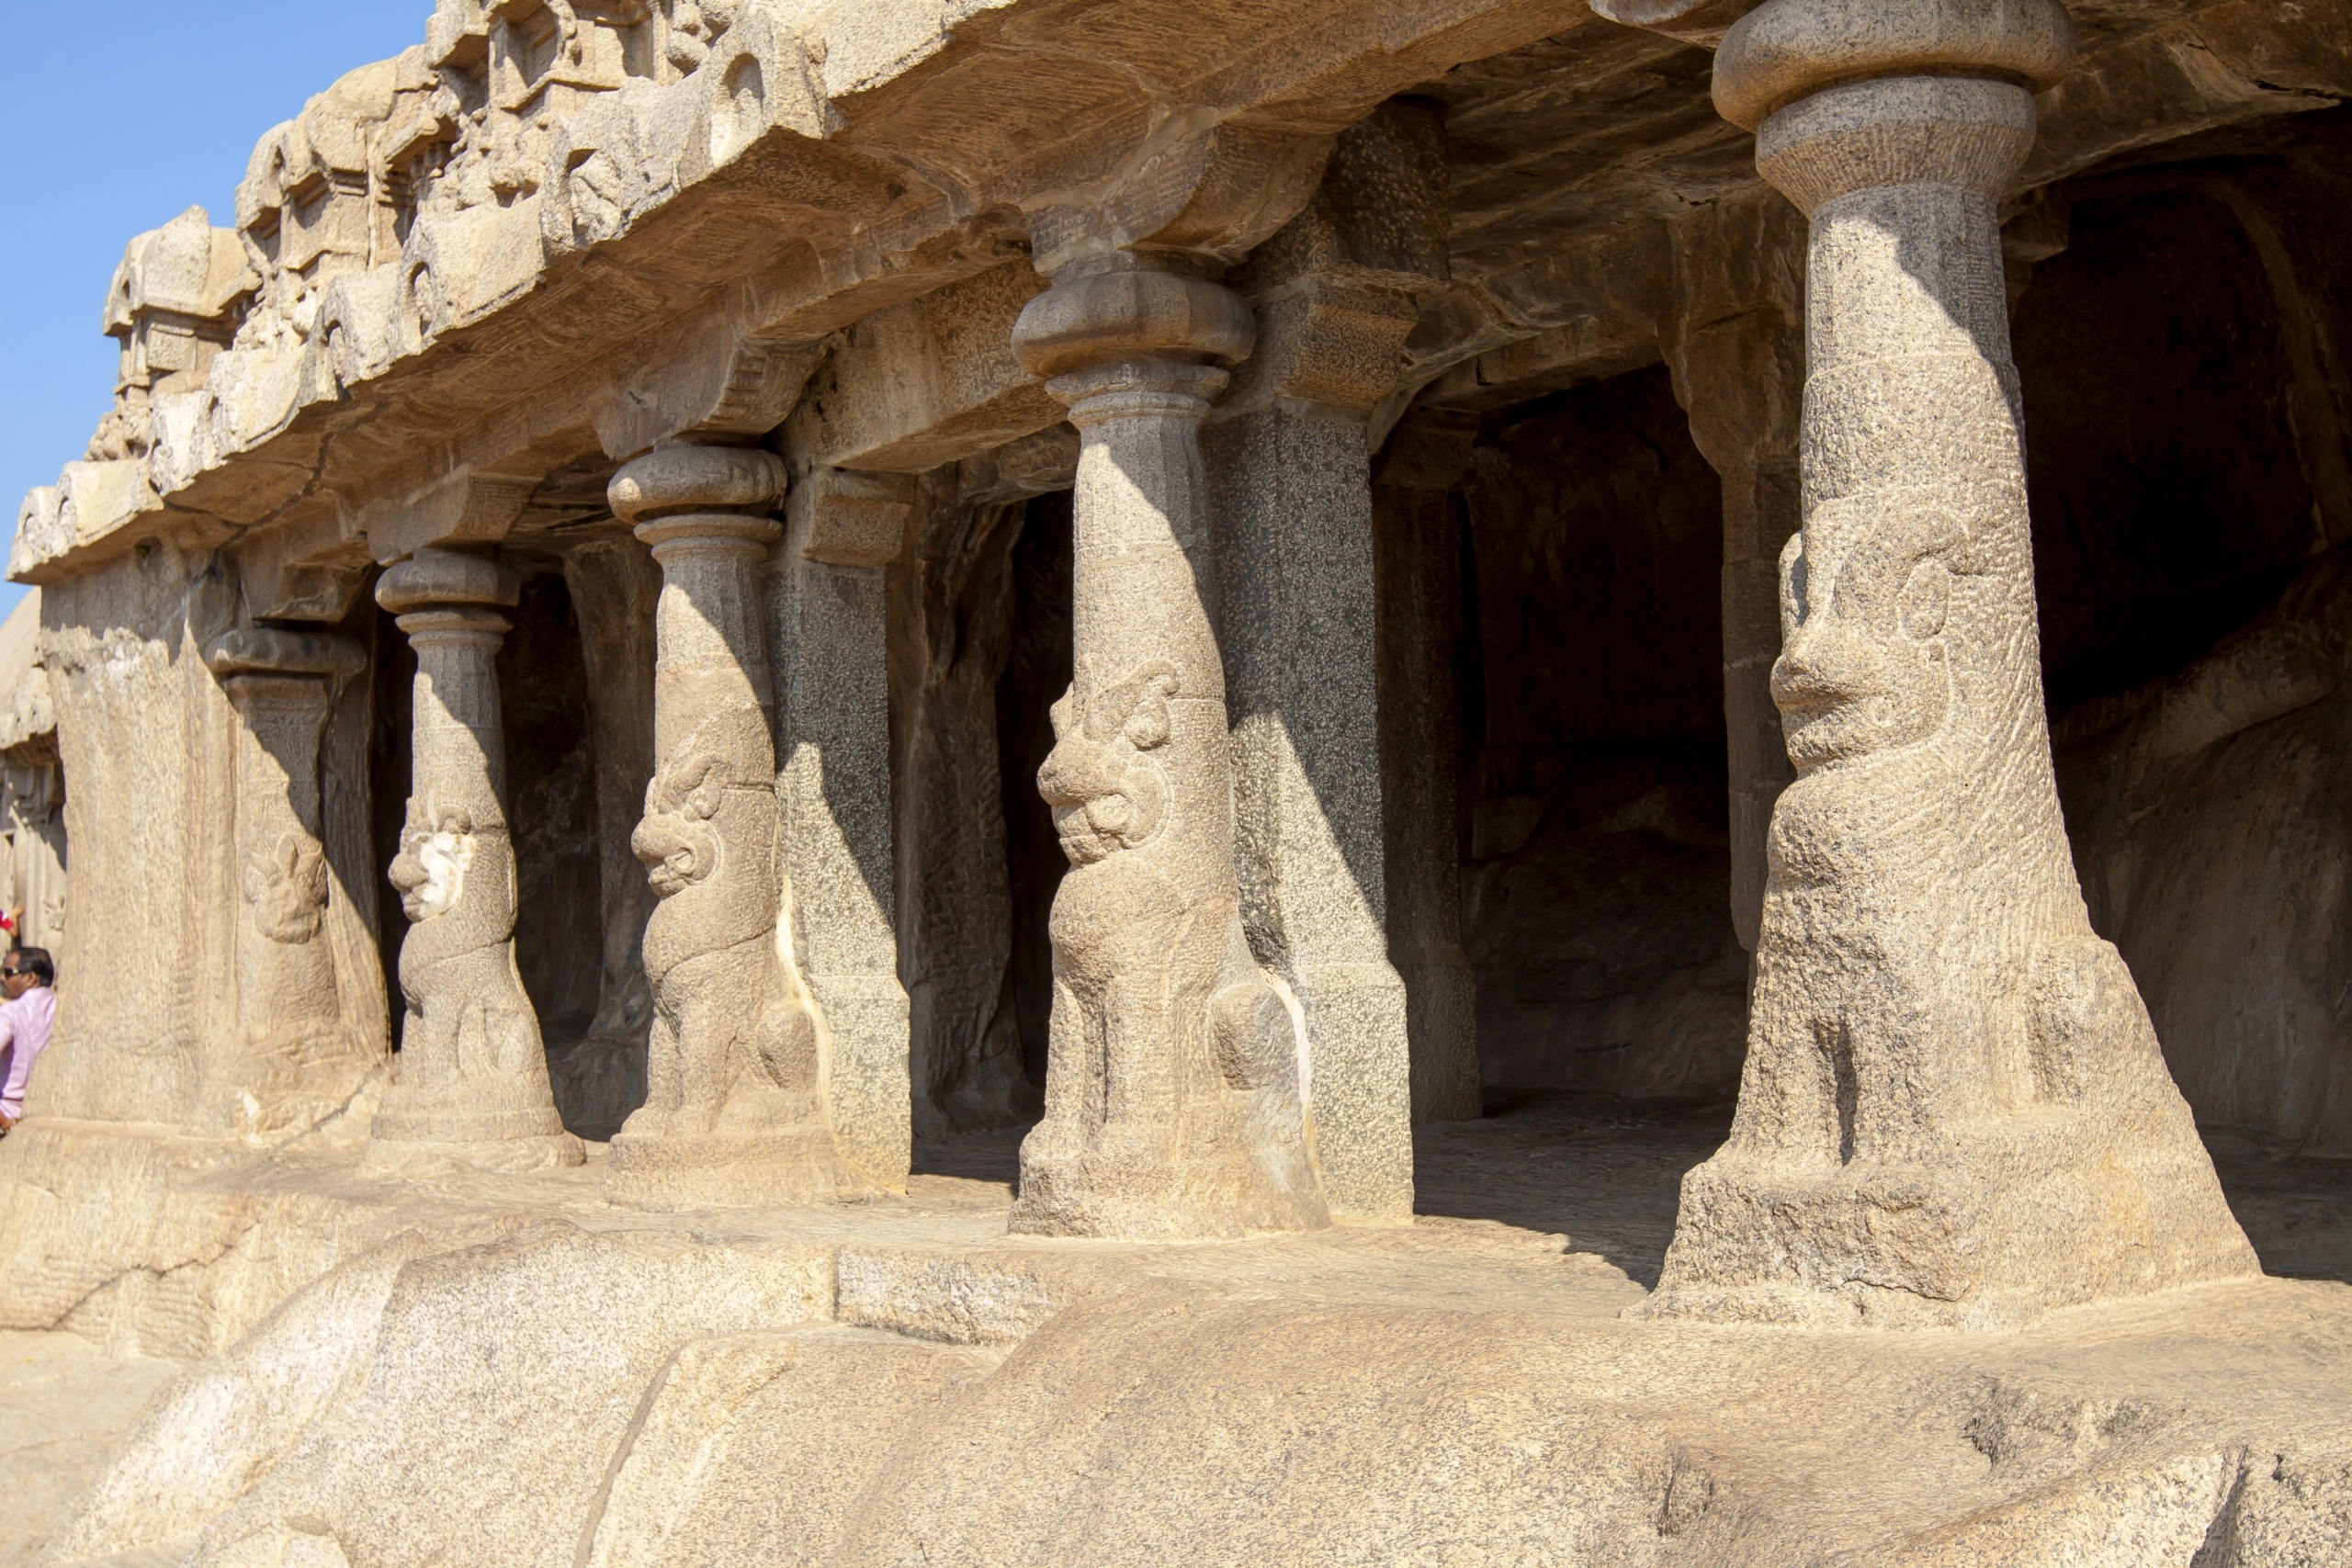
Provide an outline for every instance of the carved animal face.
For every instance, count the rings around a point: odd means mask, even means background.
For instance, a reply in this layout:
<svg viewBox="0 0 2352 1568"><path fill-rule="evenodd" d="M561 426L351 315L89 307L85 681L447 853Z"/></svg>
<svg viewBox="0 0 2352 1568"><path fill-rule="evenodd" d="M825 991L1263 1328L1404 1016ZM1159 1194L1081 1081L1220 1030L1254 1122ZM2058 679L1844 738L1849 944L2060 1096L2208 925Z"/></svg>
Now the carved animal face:
<svg viewBox="0 0 2352 1568"><path fill-rule="evenodd" d="M1091 864L1150 840L1166 820L1169 790L1161 769L1145 754L1165 744L1171 731L1168 703L1180 683L1173 665L1155 660L1133 671L1125 681L1098 694L1081 722L1074 687L1050 711L1057 742L1037 775L1040 792L1054 810L1057 829L1068 858L1076 865Z"/></svg>
<svg viewBox="0 0 2352 1568"><path fill-rule="evenodd" d="M663 766L649 784L644 816L632 836L631 851L648 868L649 882L664 899L709 876L717 865L719 850L718 835L709 824L721 807L734 771L724 757L714 751L691 749Z"/></svg>
<svg viewBox="0 0 2352 1568"><path fill-rule="evenodd" d="M1946 626L1953 612L1956 583L1969 570L1966 535L1940 513L1924 510L1894 514L1864 503L1824 502L1782 554L1783 650L1772 671L1772 684L1792 761L1800 773L1838 761L1916 745L1943 726L1954 700Z"/></svg>
<svg viewBox="0 0 2352 1568"><path fill-rule="evenodd" d="M465 879L474 856L476 841L470 815L460 809L440 814L412 800L409 819L401 837L401 851L390 868L390 880L401 896L403 909L413 923L434 919L455 908L462 897Z"/></svg>
<svg viewBox="0 0 2352 1568"><path fill-rule="evenodd" d="M272 942L290 945L311 942L319 932L328 896L327 870L321 847L300 835L283 833L269 849L256 852L244 866L243 886L257 929Z"/></svg>

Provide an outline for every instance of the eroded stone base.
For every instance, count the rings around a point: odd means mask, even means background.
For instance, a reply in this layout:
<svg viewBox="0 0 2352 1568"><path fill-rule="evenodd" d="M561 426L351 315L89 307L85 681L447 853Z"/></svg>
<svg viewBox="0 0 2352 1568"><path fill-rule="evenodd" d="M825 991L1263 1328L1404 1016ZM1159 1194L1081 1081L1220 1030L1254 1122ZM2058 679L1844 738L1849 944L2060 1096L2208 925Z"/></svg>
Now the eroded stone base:
<svg viewBox="0 0 2352 1568"><path fill-rule="evenodd" d="M369 1144L366 1158L370 1168L385 1172L423 1172L451 1165L500 1173L522 1173L577 1167L583 1162L582 1144L576 1136L560 1132L479 1140L438 1139L377 1140Z"/></svg>
<svg viewBox="0 0 2352 1568"><path fill-rule="evenodd" d="M1013 1234L1132 1241L1222 1240L1321 1228L1330 1218L1318 1196L1289 1172L1258 1172L1245 1149L1236 1145L1223 1159L1197 1151L1181 1161L1152 1142L1158 1129L1108 1129L1096 1147L1069 1147L1047 1122L1023 1144L1021 1191L1011 1208L1009 1225Z"/></svg>
<svg viewBox="0 0 2352 1568"><path fill-rule="evenodd" d="M2227 1210L2210 1160L2185 1115L2160 1111L2136 1120L2052 1111L1958 1130L1932 1163L1854 1162L1815 1173L1742 1157L1734 1145L1691 1171L1683 1182L1680 1223L1660 1290L1638 1310L1645 1316L1827 1327L1929 1328L2004 1331L2027 1326L2049 1311L2170 1288L2258 1278L2261 1265Z"/></svg>
<svg viewBox="0 0 2352 1568"><path fill-rule="evenodd" d="M608 1202L639 1208L673 1211L701 1208L754 1209L865 1201L879 1195L879 1190L851 1174L838 1158L830 1135L819 1129L651 1135L624 1132L614 1137L603 1194Z"/></svg>

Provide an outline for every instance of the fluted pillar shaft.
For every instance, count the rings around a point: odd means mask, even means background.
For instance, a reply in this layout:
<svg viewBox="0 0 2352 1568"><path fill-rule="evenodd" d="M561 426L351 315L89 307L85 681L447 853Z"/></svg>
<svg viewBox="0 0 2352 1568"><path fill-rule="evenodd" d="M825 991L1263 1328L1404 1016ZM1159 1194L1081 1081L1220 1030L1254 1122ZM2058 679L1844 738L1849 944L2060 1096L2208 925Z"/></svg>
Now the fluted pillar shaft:
<svg viewBox="0 0 2352 1568"><path fill-rule="evenodd" d="M237 985L237 1038L234 1049L209 1064L198 1123L208 1132L257 1143L276 1142L302 1134L348 1110L384 1056L380 1040L364 1039L345 1021L328 919L332 877L322 839L320 747L336 686L363 669L366 656L350 638L258 626L230 632L209 647L207 656L239 717L234 841L240 897L234 942Z"/></svg>
<svg viewBox="0 0 2352 1568"><path fill-rule="evenodd" d="M682 446L660 449L624 467L609 487L613 508L651 548L663 578L656 615L655 772L632 845L661 900L646 924L643 966L654 998L646 1101L615 1137L606 1192L615 1201L655 1207L786 1203L844 1195L859 1188L836 1158L824 1103L825 1021L793 963L779 920L789 917L779 869L780 818L762 574L781 529L768 513L784 496L785 470L774 455L752 449Z"/></svg>
<svg viewBox="0 0 2352 1568"><path fill-rule="evenodd" d="M2071 26L2054 0L1862 10L1828 0L1773 0L1736 26L1716 59L1717 107L1758 131L1758 169L1810 218L1802 531L1782 555L1782 649L1771 679L1796 773L1772 819L1747 1066L1730 1143L1685 1179L1681 1216L1651 1312L1872 1325L2013 1326L2053 1306L2256 1272L2120 958L2089 929L2058 809L2042 705L2017 375L2010 359L1996 207L2032 146L2034 101L2017 82L2054 83L2071 57Z"/></svg>
<svg viewBox="0 0 2352 1568"><path fill-rule="evenodd" d="M1023 314L1014 338L1023 360L1069 408L1082 441L1074 502L1074 684L1052 713L1057 742L1038 777L1071 863L1051 916L1056 979L1045 1119L1024 1143L1016 1231L1140 1237L1234 1235L1328 1223L1305 1122L1301 1043L1293 1008L1251 959L1240 919L1233 840L1233 780L1221 660L1206 591L1216 579L1198 425L1228 378L1218 365L1248 355L1254 323L1239 298L1210 280L1115 255L1069 266Z"/></svg>
<svg viewBox="0 0 2352 1568"><path fill-rule="evenodd" d="M378 604L395 614L417 655L412 724L413 784L400 850L389 874L412 923L401 953L400 977L406 1002L398 1078L374 1118L372 1158L379 1163L449 1157L489 1169L517 1170L581 1163L581 1144L563 1130L553 1101L539 1026L514 963L515 865L505 805L504 743L495 660L511 623L500 611L516 604L520 583L512 569L481 557L430 548L388 570L377 587Z"/></svg>

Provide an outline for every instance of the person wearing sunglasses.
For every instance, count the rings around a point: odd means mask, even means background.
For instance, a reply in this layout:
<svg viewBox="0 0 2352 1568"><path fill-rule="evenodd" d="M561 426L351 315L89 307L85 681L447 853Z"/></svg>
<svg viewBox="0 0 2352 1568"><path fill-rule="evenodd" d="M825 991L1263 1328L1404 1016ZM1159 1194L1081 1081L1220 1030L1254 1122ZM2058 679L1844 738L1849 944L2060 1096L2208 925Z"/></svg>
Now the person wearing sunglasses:
<svg viewBox="0 0 2352 1568"><path fill-rule="evenodd" d="M20 948L10 951L0 964L0 1063L5 1063L5 1073L0 1073L0 1136L12 1129L24 1114L24 1093L31 1065L49 1043L54 1012L53 964L47 951L36 948Z"/></svg>

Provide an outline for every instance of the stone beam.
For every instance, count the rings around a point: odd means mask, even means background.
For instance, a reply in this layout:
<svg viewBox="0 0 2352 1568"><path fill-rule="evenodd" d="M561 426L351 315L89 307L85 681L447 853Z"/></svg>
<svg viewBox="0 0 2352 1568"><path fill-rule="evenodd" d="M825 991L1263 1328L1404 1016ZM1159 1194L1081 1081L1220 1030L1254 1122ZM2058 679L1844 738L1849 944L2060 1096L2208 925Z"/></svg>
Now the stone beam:
<svg viewBox="0 0 2352 1568"><path fill-rule="evenodd" d="M701 441L755 440L781 424L800 399L810 371L823 352L820 344L763 337L745 328L735 310L724 308L704 312L662 353L619 377L594 409L593 423L605 455L619 462L633 458L666 442L684 439Z"/></svg>
<svg viewBox="0 0 2352 1568"><path fill-rule="evenodd" d="M2352 94L2352 47L2340 20L2323 23L2306 7L2280 6L2266 0L2223 0L2151 28L2100 41L2037 105L2041 130L2018 184L2028 189L2069 176L2123 154L2222 127L2278 115L2329 108Z"/></svg>
<svg viewBox="0 0 2352 1568"><path fill-rule="evenodd" d="M390 563L411 556L420 549L497 544L511 531L540 481L540 476L481 470L464 465L399 499L370 503L360 517L369 548L377 561Z"/></svg>
<svg viewBox="0 0 2352 1568"><path fill-rule="evenodd" d="M1036 377L1022 367L1011 348L1013 322L1046 284L1027 263L1015 261L868 316L840 333L792 419L786 440L794 453L820 467L916 474L1009 444L1061 422L1065 415Z"/></svg>
<svg viewBox="0 0 2352 1568"><path fill-rule="evenodd" d="M1570 238L1507 266L1467 275L1456 259L1449 285L1421 296L1419 320L1406 341L1398 387L1374 412L1370 432L1376 446L1415 403L1478 412L1656 362L1665 280L1672 266L1668 225L1643 220Z"/></svg>
<svg viewBox="0 0 2352 1568"><path fill-rule="evenodd" d="M1589 0L1592 11L1608 19L1710 49L1715 48L1734 23L1757 6L1761 0Z"/></svg>
<svg viewBox="0 0 2352 1568"><path fill-rule="evenodd" d="M263 530L240 542L230 551L246 613L253 619L323 623L340 623L356 602L373 561L365 532L349 513L315 516L291 526Z"/></svg>
<svg viewBox="0 0 2352 1568"><path fill-rule="evenodd" d="M1584 383L1606 378L1657 362L1660 351L1657 328L1652 321L1630 317L1580 316L1571 322L1477 355L1453 365L1423 389L1415 401L1426 407L1470 412L1492 411Z"/></svg>

